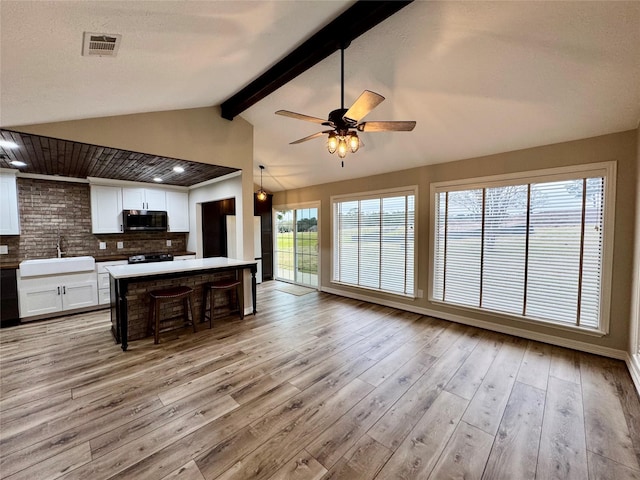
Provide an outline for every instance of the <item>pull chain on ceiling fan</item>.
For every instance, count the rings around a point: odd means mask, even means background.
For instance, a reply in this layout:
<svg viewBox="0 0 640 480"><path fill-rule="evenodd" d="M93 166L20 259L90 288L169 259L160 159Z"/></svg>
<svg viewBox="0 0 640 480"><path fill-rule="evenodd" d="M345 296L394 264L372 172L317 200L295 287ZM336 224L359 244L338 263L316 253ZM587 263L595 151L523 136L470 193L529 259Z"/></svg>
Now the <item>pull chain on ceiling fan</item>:
<svg viewBox="0 0 640 480"><path fill-rule="evenodd" d="M357 132L413 131L416 121L375 121L358 123L386 98L370 90L365 90L348 109L344 109L344 51L347 46L343 45L340 50L341 54L341 108L331 111L327 120L285 110L277 110L276 114L323 125L333 129L319 132L292 142L289 144L298 144L328 134L327 143L327 150L332 154L336 152L341 159L345 158L348 151L355 153L363 144L358 136Z"/></svg>

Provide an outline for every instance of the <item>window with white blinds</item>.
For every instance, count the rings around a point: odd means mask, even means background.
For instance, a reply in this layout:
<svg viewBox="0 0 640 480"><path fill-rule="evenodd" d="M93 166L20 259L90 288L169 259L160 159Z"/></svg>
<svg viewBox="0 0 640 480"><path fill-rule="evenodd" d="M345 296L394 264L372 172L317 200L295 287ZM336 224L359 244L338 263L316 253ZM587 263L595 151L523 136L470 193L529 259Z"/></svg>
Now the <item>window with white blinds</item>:
<svg viewBox="0 0 640 480"><path fill-rule="evenodd" d="M405 190L336 197L332 198L333 208L333 281L390 293L414 296L415 189Z"/></svg>
<svg viewBox="0 0 640 480"><path fill-rule="evenodd" d="M582 167L565 168L505 177L494 177L447 184L432 184L435 213L433 248L434 259L431 294L432 300L516 316L531 320L555 323L603 332L608 328L608 308L610 284L610 255L608 237L612 234L615 162Z"/></svg>

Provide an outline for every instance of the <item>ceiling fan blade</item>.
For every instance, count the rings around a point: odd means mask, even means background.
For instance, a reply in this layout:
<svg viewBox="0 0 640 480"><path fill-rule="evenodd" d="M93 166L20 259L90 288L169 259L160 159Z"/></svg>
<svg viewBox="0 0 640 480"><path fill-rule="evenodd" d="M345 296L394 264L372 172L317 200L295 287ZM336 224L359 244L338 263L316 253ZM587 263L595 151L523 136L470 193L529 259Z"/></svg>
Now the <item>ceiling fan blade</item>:
<svg viewBox="0 0 640 480"><path fill-rule="evenodd" d="M316 133L311 135L297 140L289 143L292 145L301 143L316 138L317 138L325 134L333 132L333 130L324 130L326 131L318 132Z"/></svg>
<svg viewBox="0 0 640 480"><path fill-rule="evenodd" d="M351 120L355 122L359 122L363 118L385 99L383 96L371 91L365 90L352 105L344 115L343 117Z"/></svg>
<svg viewBox="0 0 640 480"><path fill-rule="evenodd" d="M364 122L356 126L358 131L367 132L374 132L397 131L412 131L416 125L416 121L373 121L369 122Z"/></svg>
<svg viewBox="0 0 640 480"><path fill-rule="evenodd" d="M320 124L323 124L327 122L327 120L298 113L284 110L279 110L275 112L275 114L297 119L307 121Z"/></svg>

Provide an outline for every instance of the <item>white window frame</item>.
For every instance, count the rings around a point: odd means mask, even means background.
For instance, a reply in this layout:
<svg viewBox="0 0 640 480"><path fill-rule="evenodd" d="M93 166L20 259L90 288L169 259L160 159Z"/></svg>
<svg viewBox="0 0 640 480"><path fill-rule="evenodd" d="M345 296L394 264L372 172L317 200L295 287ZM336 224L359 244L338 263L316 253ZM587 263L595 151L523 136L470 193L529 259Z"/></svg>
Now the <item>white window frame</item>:
<svg viewBox="0 0 640 480"><path fill-rule="evenodd" d="M594 336L603 336L609 334L612 276L615 217L616 181L617 161L604 162L552 168L499 175L472 178L432 183L430 185L430 216L429 257L431 264L428 275L428 298L431 303L444 306L482 314L490 314L497 317L540 325L547 325L555 328L588 334ZM599 328L595 329L583 326L576 326L544 319L538 319L476 307L464 306L438 300L433 298L435 272L436 194L442 192L498 187L502 186L568 180L591 176L604 176L604 212L602 258L601 293L599 320Z"/></svg>
<svg viewBox="0 0 640 480"><path fill-rule="evenodd" d="M418 185L409 186L348 194L330 196L331 218L331 283L348 287L353 288L377 292L383 294L413 299L417 298L418 286L418 243L418 222L419 218L418 205ZM343 282L336 280L335 263L335 251L336 247L335 240L336 236L335 215L335 204L348 201L352 201L378 199L389 197L399 196L400 195L414 195L414 230L413 253L413 294L406 294L375 288Z"/></svg>

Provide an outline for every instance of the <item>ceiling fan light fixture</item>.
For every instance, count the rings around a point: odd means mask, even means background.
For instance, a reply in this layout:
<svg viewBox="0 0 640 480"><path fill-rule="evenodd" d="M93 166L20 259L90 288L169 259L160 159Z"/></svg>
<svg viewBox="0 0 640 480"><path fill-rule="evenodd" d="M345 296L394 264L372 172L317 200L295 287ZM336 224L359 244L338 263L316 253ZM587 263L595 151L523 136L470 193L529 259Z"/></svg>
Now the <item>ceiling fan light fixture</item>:
<svg viewBox="0 0 640 480"><path fill-rule="evenodd" d="M347 142L345 137L342 136L339 138L337 150L338 157L342 159L345 158L346 154L347 154L348 148Z"/></svg>
<svg viewBox="0 0 640 480"><path fill-rule="evenodd" d="M336 134L332 132L331 134L330 132L327 142L327 148L330 154L334 154L335 153L338 146L338 140Z"/></svg>
<svg viewBox="0 0 640 480"><path fill-rule="evenodd" d="M256 196L257 200L261 202L266 201L268 196L266 191L263 189L262 182L262 173L265 167L263 165L259 165L261 176L260 189L256 192Z"/></svg>
<svg viewBox="0 0 640 480"><path fill-rule="evenodd" d="M348 138L349 146L350 148L352 153L356 153L360 147L360 141L356 132L354 131L355 132L350 132Z"/></svg>

